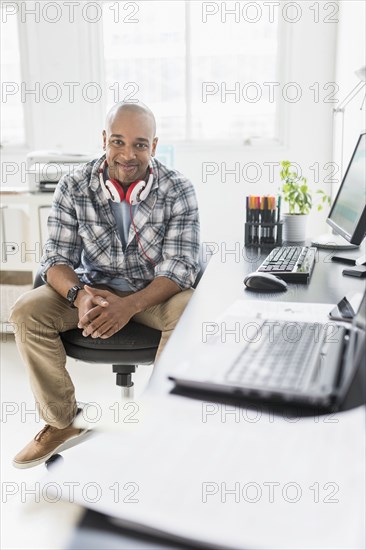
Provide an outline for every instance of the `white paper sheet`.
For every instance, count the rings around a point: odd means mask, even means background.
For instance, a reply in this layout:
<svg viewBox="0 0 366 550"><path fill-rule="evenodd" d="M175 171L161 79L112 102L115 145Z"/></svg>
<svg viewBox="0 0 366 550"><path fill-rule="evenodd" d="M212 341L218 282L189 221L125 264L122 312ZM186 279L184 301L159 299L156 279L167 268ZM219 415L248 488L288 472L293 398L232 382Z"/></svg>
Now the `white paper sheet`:
<svg viewBox="0 0 366 550"><path fill-rule="evenodd" d="M139 411L133 418L136 423L122 422L120 433L102 434L66 452L64 463L54 469L44 481L49 492L137 525L145 525L174 535L205 542L214 547L240 549L362 549L365 544L365 408L361 407L349 412L306 418L276 416L266 409L250 410L171 396L139 405Z"/></svg>

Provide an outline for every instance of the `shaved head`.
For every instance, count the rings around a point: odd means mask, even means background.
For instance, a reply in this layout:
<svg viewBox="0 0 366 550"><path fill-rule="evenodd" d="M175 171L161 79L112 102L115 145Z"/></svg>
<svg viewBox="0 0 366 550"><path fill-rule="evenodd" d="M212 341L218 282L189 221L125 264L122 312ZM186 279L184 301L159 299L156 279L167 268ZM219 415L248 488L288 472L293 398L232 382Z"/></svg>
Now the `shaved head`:
<svg viewBox="0 0 366 550"><path fill-rule="evenodd" d="M128 114L135 114L139 116L145 117L150 120L153 137L154 138L156 134L156 122L155 117L151 109L141 102L133 103L119 102L112 107L108 113L106 119L106 129L108 133L116 118L117 118L121 115Z"/></svg>
<svg viewBox="0 0 366 550"><path fill-rule="evenodd" d="M139 179L143 180L147 177L150 160L155 154L157 143L155 118L151 110L142 103L131 103L121 102L114 105L107 115L105 130L103 130L103 148L106 153L106 158L110 177L116 180L127 188L132 183Z"/></svg>

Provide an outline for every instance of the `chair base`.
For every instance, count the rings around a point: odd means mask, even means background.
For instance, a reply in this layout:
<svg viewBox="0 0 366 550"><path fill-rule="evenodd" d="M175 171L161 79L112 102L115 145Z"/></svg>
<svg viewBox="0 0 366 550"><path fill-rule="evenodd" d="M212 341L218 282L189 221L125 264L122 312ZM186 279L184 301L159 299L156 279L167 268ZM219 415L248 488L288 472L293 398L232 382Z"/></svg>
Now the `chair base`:
<svg viewBox="0 0 366 550"><path fill-rule="evenodd" d="M137 365L119 365L113 364L112 367L114 373L116 373L116 384L123 388L129 388L133 386L132 375L136 371Z"/></svg>
<svg viewBox="0 0 366 550"><path fill-rule="evenodd" d="M121 387L121 397L122 401L132 401L134 398L134 391L135 387L133 381L131 385L132 386L125 387Z"/></svg>

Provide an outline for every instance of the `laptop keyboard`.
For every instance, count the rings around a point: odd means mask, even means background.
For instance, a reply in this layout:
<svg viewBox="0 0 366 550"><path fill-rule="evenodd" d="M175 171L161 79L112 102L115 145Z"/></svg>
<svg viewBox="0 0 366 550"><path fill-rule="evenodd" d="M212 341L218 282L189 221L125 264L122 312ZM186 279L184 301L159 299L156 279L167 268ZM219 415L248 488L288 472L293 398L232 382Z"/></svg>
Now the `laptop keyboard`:
<svg viewBox="0 0 366 550"><path fill-rule="evenodd" d="M261 338L256 342L250 342L242 351L226 374L226 381L237 386L262 386L269 389L299 390L307 380L306 374L312 367L317 358L325 336L325 325L301 322L283 322L269 323L267 331L262 330L266 323L262 325Z"/></svg>

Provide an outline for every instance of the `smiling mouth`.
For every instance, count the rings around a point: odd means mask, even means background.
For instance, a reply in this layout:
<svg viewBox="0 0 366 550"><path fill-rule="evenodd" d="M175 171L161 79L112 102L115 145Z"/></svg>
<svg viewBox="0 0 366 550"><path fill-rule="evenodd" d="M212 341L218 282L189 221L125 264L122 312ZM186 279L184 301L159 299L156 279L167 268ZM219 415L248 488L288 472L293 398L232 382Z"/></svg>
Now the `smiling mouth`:
<svg viewBox="0 0 366 550"><path fill-rule="evenodd" d="M133 165L125 164L117 162L115 162L115 165L119 168L124 170L125 171L132 171L138 168L138 165L134 164Z"/></svg>

